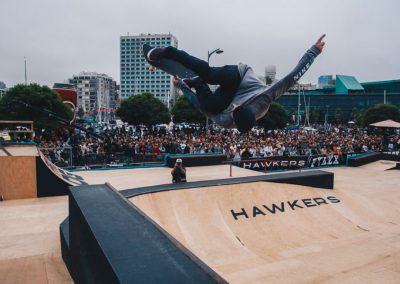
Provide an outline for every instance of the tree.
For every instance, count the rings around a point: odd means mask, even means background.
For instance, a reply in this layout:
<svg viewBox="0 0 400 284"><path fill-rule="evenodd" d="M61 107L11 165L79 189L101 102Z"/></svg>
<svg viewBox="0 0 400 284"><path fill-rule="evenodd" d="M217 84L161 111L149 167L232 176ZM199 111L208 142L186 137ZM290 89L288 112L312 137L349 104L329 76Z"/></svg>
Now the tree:
<svg viewBox="0 0 400 284"><path fill-rule="evenodd" d="M41 86L37 84L23 85L25 84L19 84L9 89L0 101L0 119L19 120L33 120L35 129L44 129L49 130L61 126L60 122L46 114L36 109L45 109L54 113L58 116L68 120L72 120L73 114L69 107L66 106L59 95L46 86ZM35 109L27 107L20 102L26 103L33 106Z"/></svg>
<svg viewBox="0 0 400 284"><path fill-rule="evenodd" d="M198 111L189 101L185 96L179 96L176 102L171 111L171 114L174 115L174 122L178 123L182 122L195 123L203 123L205 120L205 116Z"/></svg>
<svg viewBox="0 0 400 284"><path fill-rule="evenodd" d="M291 121L295 122L296 120L297 114L297 110L292 108L293 109L287 109L286 112L288 114L290 121Z"/></svg>
<svg viewBox="0 0 400 284"><path fill-rule="evenodd" d="M350 119L354 121L356 121L358 116L360 115L360 110L354 107L351 112L350 115Z"/></svg>
<svg viewBox="0 0 400 284"><path fill-rule="evenodd" d="M321 118L321 112L320 108L316 107L314 107L310 109L310 120L315 123L319 122Z"/></svg>
<svg viewBox="0 0 400 284"><path fill-rule="evenodd" d="M117 115L124 121L134 125L144 124L149 126L162 123L168 123L170 120L170 115L168 109L159 99L155 98L152 94L148 93L142 93L144 94L130 96L130 97L122 101L120 106L117 110Z"/></svg>
<svg viewBox="0 0 400 284"><path fill-rule="evenodd" d="M266 82L266 86L267 84L268 86L272 84L273 83L273 79L272 81L271 77L267 76L265 78Z"/></svg>
<svg viewBox="0 0 400 284"><path fill-rule="evenodd" d="M84 119L83 118L85 114L84 111L82 107L79 107L77 114L80 119Z"/></svg>
<svg viewBox="0 0 400 284"><path fill-rule="evenodd" d="M289 117L282 106L282 105L279 104L275 102L273 102L270 106L270 107L267 113L264 117L259 120L257 124L262 127L266 130L269 130L281 128L285 127L288 121L289 121Z"/></svg>
<svg viewBox="0 0 400 284"><path fill-rule="evenodd" d="M385 120L392 119L390 120L400 121L400 110L396 106L389 104L378 104L367 109L364 114L363 117L362 121L364 126L368 126L369 124Z"/></svg>

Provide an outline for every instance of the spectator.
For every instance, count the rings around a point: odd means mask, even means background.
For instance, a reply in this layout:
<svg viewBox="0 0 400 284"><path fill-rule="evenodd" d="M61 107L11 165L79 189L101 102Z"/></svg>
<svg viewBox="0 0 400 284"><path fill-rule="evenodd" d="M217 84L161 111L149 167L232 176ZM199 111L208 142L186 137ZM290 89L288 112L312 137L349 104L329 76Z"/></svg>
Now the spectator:
<svg viewBox="0 0 400 284"><path fill-rule="evenodd" d="M173 183L177 183L186 182L186 169L182 164L182 159L177 159L173 169L171 170L172 180Z"/></svg>
<svg viewBox="0 0 400 284"><path fill-rule="evenodd" d="M330 155L334 153L340 153L344 155L348 153L360 153L371 150L380 151L385 150L382 135L368 134L362 129L338 126L329 131L322 129L316 132L310 132L299 130L293 131L277 130L266 132L262 129L254 131L244 135L240 135L235 131L223 129L213 129L212 134L207 136L204 133L204 128L193 126L186 127L183 131L178 126L174 126L174 134L155 128L144 129L136 128L139 132L134 132L134 136L129 135L129 131L123 135L113 130L108 131L108 136L102 141L90 136L85 136L72 131L67 134L47 133L37 141L40 147L48 152L47 155L55 162L72 161L74 166L83 166L89 164L98 164L114 162L118 162L122 159L121 154L125 156L124 160L129 162L144 161L144 154L147 154L147 161L162 161L162 155L169 153L183 153L187 154L200 153L223 153L230 159L247 159L251 157L257 157L309 155ZM390 149L396 151L400 148L400 134L391 134L387 138L391 145Z"/></svg>

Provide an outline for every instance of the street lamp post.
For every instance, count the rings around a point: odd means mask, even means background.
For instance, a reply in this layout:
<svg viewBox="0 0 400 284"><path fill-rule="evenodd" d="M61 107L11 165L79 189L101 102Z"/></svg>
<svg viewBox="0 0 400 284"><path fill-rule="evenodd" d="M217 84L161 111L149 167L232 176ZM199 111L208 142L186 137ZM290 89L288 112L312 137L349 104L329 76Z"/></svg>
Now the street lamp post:
<svg viewBox="0 0 400 284"><path fill-rule="evenodd" d="M325 122L325 129L327 129L328 125L328 121L329 111L329 107L331 106L327 105L326 106Z"/></svg>
<svg viewBox="0 0 400 284"><path fill-rule="evenodd" d="M218 48L210 52L209 50L208 53L208 57L207 62L209 65L210 58L214 53L219 54L223 53L224 51L219 48ZM209 124L209 120L207 116L206 119L206 137L208 133Z"/></svg>

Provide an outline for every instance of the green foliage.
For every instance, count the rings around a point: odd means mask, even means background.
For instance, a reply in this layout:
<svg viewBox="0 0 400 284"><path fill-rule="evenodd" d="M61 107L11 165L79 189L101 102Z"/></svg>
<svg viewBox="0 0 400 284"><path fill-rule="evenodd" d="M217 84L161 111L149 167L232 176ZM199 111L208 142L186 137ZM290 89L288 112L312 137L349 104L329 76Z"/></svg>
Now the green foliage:
<svg viewBox="0 0 400 284"><path fill-rule="evenodd" d="M289 117L282 106L282 105L279 104L275 102L273 102L270 106L270 107L266 115L257 122L258 125L262 127L266 130L269 130L281 128L285 127L288 121L289 121Z"/></svg>
<svg viewBox="0 0 400 284"><path fill-rule="evenodd" d="M61 97L47 86L41 86L37 84L32 84L26 85L22 84L18 84L7 91L0 101L0 119L5 120L33 120L35 129L44 129L48 130L62 125L55 119L35 109L29 108L22 104L15 101L24 102L40 109L46 109L55 113L56 115L68 120L72 119L73 115L72 111L63 103Z"/></svg>
<svg viewBox="0 0 400 284"><path fill-rule="evenodd" d="M395 121L400 122L400 110L396 106L389 104L378 104L367 109L363 115L362 119L362 123L364 126L368 126L369 124L381 121L390 119Z"/></svg>
<svg viewBox="0 0 400 284"><path fill-rule="evenodd" d="M155 98L152 94L148 93L143 93L143 94L131 96L127 99L123 100L120 106L117 110L117 115L124 121L134 125L144 124L149 126L162 123L168 123L170 120L170 115L168 109L159 99Z"/></svg>
<svg viewBox="0 0 400 284"><path fill-rule="evenodd" d="M322 117L322 116L320 108L314 107L310 109L310 121L316 123L320 121Z"/></svg>
<svg viewBox="0 0 400 284"><path fill-rule="evenodd" d="M205 120L205 116L200 113L189 101L185 96L179 96L174 105L171 111L171 113L174 117L174 122L177 123L185 122L192 123L203 123Z"/></svg>
<svg viewBox="0 0 400 284"><path fill-rule="evenodd" d="M78 110L77 114L79 118L83 119L83 118L85 114L83 108L80 107Z"/></svg>
<svg viewBox="0 0 400 284"><path fill-rule="evenodd" d="M363 117L365 113L366 109L359 109L354 107L351 111L349 115L348 120L354 121L357 125L362 125L363 119Z"/></svg>
<svg viewBox="0 0 400 284"><path fill-rule="evenodd" d="M266 83L266 85L271 85L273 82L273 80L268 76L265 77Z"/></svg>

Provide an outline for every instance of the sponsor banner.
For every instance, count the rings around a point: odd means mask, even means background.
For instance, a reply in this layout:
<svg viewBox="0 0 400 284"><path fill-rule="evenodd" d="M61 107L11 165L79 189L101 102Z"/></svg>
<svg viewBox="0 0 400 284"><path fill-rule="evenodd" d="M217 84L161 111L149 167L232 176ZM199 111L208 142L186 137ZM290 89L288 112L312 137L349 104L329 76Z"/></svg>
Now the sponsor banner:
<svg viewBox="0 0 400 284"><path fill-rule="evenodd" d="M390 151L386 152L383 152L386 154L398 156L400 156L400 151Z"/></svg>
<svg viewBox="0 0 400 284"><path fill-rule="evenodd" d="M340 156L336 154L332 155L328 155L328 156L323 155L317 156L313 156L309 157L309 160L307 166L308 167L312 168L324 166L335 166L344 164L345 159L342 159L342 156Z"/></svg>
<svg viewBox="0 0 400 284"><path fill-rule="evenodd" d="M254 158L254 161L250 160L235 162L239 167L258 171L271 170L283 170L305 168L314 168L328 166L333 166L344 165L346 160L346 156L344 155L332 154L334 155L301 156L290 156L266 157L265 160Z"/></svg>

